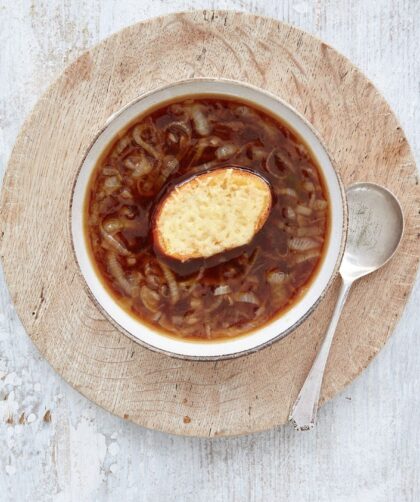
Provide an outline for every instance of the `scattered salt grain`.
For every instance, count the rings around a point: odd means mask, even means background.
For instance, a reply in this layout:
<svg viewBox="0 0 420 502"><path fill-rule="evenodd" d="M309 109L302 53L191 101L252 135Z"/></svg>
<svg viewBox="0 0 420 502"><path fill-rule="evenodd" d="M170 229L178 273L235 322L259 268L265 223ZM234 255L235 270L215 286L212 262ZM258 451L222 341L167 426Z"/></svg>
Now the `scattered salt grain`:
<svg viewBox="0 0 420 502"><path fill-rule="evenodd" d="M32 413L27 417L27 423L31 423L35 421L36 419L36 415Z"/></svg>
<svg viewBox="0 0 420 502"><path fill-rule="evenodd" d="M112 456L116 456L119 452L119 447L118 443L114 442L108 446L108 451Z"/></svg>

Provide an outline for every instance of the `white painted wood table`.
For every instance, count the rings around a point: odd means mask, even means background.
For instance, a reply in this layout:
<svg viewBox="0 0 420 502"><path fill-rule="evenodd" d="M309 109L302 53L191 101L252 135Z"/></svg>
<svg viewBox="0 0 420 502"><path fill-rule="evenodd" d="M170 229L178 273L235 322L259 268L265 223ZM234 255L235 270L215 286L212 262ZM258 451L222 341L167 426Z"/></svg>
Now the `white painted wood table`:
<svg viewBox="0 0 420 502"><path fill-rule="evenodd" d="M208 440L174 437L143 429L113 416L89 402L66 384L39 355L22 328L12 306L4 282L1 278L0 336L0 501L202 501L321 501L348 502L420 501L420 370L420 287L419 280L396 331L385 348L362 375L337 398L321 408L318 427L311 433L296 433L289 427L242 438ZM420 154L420 0L386 0L345 2L338 0L227 0L218 2L195 0L33 0L1 0L0 5L0 164L3 173L20 126L38 98L64 67L82 52L110 34L134 22L164 13L195 8L224 8L249 11L274 17L302 28L322 38L357 64L383 93L400 119L419 164Z"/></svg>

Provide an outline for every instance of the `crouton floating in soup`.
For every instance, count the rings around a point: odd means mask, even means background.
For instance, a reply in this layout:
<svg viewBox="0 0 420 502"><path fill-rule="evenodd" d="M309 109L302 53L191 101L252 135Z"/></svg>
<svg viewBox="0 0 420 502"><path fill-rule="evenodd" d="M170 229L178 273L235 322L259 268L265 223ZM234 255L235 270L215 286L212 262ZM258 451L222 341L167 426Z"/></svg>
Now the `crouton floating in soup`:
<svg viewBox="0 0 420 502"><path fill-rule="evenodd" d="M154 243L165 256L184 261L196 258L207 258L216 254L248 244L265 223L272 205L271 191L268 182L259 176L243 169L229 167L216 169L206 173L195 176L171 190L157 206L153 229Z"/></svg>
<svg viewBox="0 0 420 502"><path fill-rule="evenodd" d="M329 199L316 160L301 138L287 126L269 113L248 103L217 96L204 96L192 99L182 99L159 106L139 117L109 144L96 166L90 180L86 198L85 229L93 263L104 284L119 304L137 319L164 334L192 340L218 340L248 333L275 319L299 301L318 271L329 233Z"/></svg>

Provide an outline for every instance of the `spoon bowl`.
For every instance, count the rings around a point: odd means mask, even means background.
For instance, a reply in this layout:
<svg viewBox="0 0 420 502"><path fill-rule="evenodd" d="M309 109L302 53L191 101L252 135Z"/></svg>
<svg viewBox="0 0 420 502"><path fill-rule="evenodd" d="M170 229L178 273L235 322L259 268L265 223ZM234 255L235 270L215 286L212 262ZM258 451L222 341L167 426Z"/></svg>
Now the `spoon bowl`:
<svg viewBox="0 0 420 502"><path fill-rule="evenodd" d="M372 272L383 266L394 254L402 237L404 225L402 209L397 199L388 189L373 183L358 183L351 186L347 191L347 195L349 214L349 222L347 243L340 270L342 277L354 280Z"/></svg>

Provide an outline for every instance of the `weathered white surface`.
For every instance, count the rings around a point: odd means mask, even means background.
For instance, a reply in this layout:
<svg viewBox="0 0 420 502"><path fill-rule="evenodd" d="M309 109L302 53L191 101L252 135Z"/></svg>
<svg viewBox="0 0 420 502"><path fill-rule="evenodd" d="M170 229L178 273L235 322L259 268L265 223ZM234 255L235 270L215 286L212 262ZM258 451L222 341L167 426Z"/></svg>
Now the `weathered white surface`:
<svg viewBox="0 0 420 502"><path fill-rule="evenodd" d="M139 428L110 415L89 402L61 380L38 354L17 319L2 280L0 317L0 501L81 501L106 500L137 501L262 500L351 502L414 501L420 500L420 397L420 355L419 322L420 286L419 281L397 330L386 347L358 380L320 411L318 428L313 432L297 434L288 427L254 436L224 440L202 440L173 437ZM226 0L217 2L196 0L124 0L25 1L3 0L0 4L0 165L4 169L19 128L40 95L66 65L84 50L120 28L154 15L193 8L228 8L264 14L289 22L323 38L361 67L388 99L401 121L418 161L420 157L420 0L385 0L344 2L340 0Z"/></svg>

